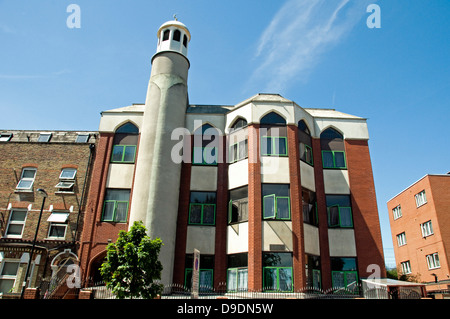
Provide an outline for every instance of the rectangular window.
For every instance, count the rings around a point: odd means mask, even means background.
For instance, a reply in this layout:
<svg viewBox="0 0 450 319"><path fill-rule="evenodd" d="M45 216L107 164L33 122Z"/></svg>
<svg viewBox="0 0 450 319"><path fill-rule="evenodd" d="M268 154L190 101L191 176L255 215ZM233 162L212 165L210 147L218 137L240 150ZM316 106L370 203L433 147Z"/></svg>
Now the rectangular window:
<svg viewBox="0 0 450 319"><path fill-rule="evenodd" d="M434 254L427 255L426 258L428 266L428 269L433 269L440 268L440 263L438 253L432 253Z"/></svg>
<svg viewBox="0 0 450 319"><path fill-rule="evenodd" d="M61 172L59 177L60 181L59 182L55 187L58 188L58 192L71 193L75 192L74 191L73 187L75 184L75 178L77 171L75 168L63 168Z"/></svg>
<svg viewBox="0 0 450 319"><path fill-rule="evenodd" d="M399 204L397 207L393 208L392 213L393 211L393 216L394 220L398 219L398 218L402 217L401 207Z"/></svg>
<svg viewBox="0 0 450 319"><path fill-rule="evenodd" d="M200 258L199 284L199 292L207 292L213 290L214 268L214 255L201 255ZM187 254L185 258L185 287L189 289L192 287L193 259L194 261L193 254Z"/></svg>
<svg viewBox="0 0 450 319"><path fill-rule="evenodd" d="M290 202L289 185L285 184L262 184L263 206L263 219L271 219L288 220L291 218L290 213Z"/></svg>
<svg viewBox="0 0 450 319"><path fill-rule="evenodd" d="M335 151L323 150L322 153L323 168L345 169L346 167L345 151Z"/></svg>
<svg viewBox="0 0 450 319"><path fill-rule="evenodd" d="M292 260L292 253L263 253L263 289L267 291L293 291L293 283Z"/></svg>
<svg viewBox="0 0 450 319"><path fill-rule="evenodd" d="M406 262L401 262L402 275L403 274L410 274L411 272L411 270L410 261L404 261Z"/></svg>
<svg viewBox="0 0 450 319"><path fill-rule="evenodd" d="M432 224L431 220L421 224L421 226L422 236L425 237L435 234L433 232Z"/></svg>
<svg viewBox="0 0 450 319"><path fill-rule="evenodd" d="M88 134L78 134L75 141L77 143L87 143L89 139L90 135Z"/></svg>
<svg viewBox="0 0 450 319"><path fill-rule="evenodd" d="M303 218L303 222L309 224L316 226L318 225L317 203L315 192L310 191L303 188L302 193L302 204Z"/></svg>
<svg viewBox="0 0 450 319"><path fill-rule="evenodd" d="M427 203L426 194L425 195L425 190L424 190L419 193L415 195L416 207L419 207Z"/></svg>
<svg viewBox="0 0 450 319"><path fill-rule="evenodd" d="M300 160L301 160L311 165L313 165L313 157L311 145L310 147L309 145L302 143L299 144L300 156Z"/></svg>
<svg viewBox="0 0 450 319"><path fill-rule="evenodd" d="M196 165L217 165L217 147L210 147L204 146L206 147L193 147L193 159L192 163Z"/></svg>
<svg viewBox="0 0 450 319"><path fill-rule="evenodd" d="M126 189L107 189L106 192L103 208L102 221L117 222L127 222L127 217L129 204L130 190Z"/></svg>
<svg viewBox="0 0 450 319"><path fill-rule="evenodd" d="M241 141L230 146L229 151L229 162L232 163L248 158L248 140L246 139Z"/></svg>
<svg viewBox="0 0 450 319"><path fill-rule="evenodd" d="M239 253L235 254L231 254L227 256L227 291L247 291L248 285L248 253Z"/></svg>
<svg viewBox="0 0 450 319"><path fill-rule="evenodd" d="M111 158L111 162L116 163L135 163L136 145L114 145L112 154Z"/></svg>
<svg viewBox="0 0 450 319"><path fill-rule="evenodd" d="M352 211L350 197L349 195L326 195L326 200L328 216L328 226L332 228L353 228Z"/></svg>
<svg viewBox="0 0 450 319"><path fill-rule="evenodd" d="M17 190L31 190L32 187L34 182L37 169L35 168L23 168L22 171L21 178L19 182L16 187Z"/></svg>
<svg viewBox="0 0 450 319"><path fill-rule="evenodd" d="M10 215L8 224L6 232L6 237L11 238L21 238L23 233L24 228L27 215L27 211L25 210L12 210Z"/></svg>
<svg viewBox="0 0 450 319"><path fill-rule="evenodd" d="M67 221L69 217L69 213L67 212L52 212L50 216L46 221L50 223L49 228L48 234L48 238L53 239L64 239L66 234L67 225Z"/></svg>
<svg viewBox="0 0 450 319"><path fill-rule="evenodd" d="M216 192L191 192L190 196L189 215L189 225L215 225L216 198Z"/></svg>
<svg viewBox="0 0 450 319"><path fill-rule="evenodd" d="M404 231L403 233L399 234L396 236L398 245L399 247L405 245L406 245L406 235Z"/></svg>
<svg viewBox="0 0 450 319"><path fill-rule="evenodd" d="M246 221L248 220L248 185L243 187L237 188L229 191L229 197L230 199L228 209L228 223L234 223Z"/></svg>
<svg viewBox="0 0 450 319"><path fill-rule="evenodd" d="M358 285L358 276L356 262L356 258L340 257L333 257L329 260L331 261L332 286L337 288L339 287L348 290L353 291Z"/></svg>
<svg viewBox="0 0 450 319"><path fill-rule="evenodd" d="M10 141L11 137L12 139L13 134L11 133L1 133L0 136L0 142L5 142Z"/></svg>
<svg viewBox="0 0 450 319"><path fill-rule="evenodd" d="M16 278L19 267L19 261L13 260L6 260L4 259L0 264L0 293L7 293L12 291Z"/></svg>
<svg viewBox="0 0 450 319"><path fill-rule="evenodd" d="M288 155L287 150L287 137L281 136L262 136L261 139L261 155L266 156L286 156Z"/></svg>
<svg viewBox="0 0 450 319"><path fill-rule="evenodd" d="M51 133L40 133L40 134L38 138L38 142L49 142L52 135Z"/></svg>

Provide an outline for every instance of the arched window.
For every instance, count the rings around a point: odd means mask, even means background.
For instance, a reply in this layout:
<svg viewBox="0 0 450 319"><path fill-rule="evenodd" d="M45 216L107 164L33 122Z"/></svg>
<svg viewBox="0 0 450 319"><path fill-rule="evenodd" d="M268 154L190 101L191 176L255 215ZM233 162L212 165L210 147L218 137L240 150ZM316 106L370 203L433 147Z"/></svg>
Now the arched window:
<svg viewBox="0 0 450 319"><path fill-rule="evenodd" d="M195 130L194 135L193 155L193 159L192 163L196 165L217 165L218 152L219 140L219 132L209 124L205 124Z"/></svg>
<svg viewBox="0 0 450 319"><path fill-rule="evenodd" d="M118 128L115 133L113 143L113 149L111 157L111 162L116 163L134 163L135 161L136 150L138 141L139 130L133 123L127 122Z"/></svg>
<svg viewBox="0 0 450 319"><path fill-rule="evenodd" d="M185 34L183 37L183 46L186 47L187 47L187 37Z"/></svg>
<svg viewBox="0 0 450 319"><path fill-rule="evenodd" d="M271 112L263 117L260 121L261 150L261 155L266 156L288 156L287 141L287 137L286 120L275 112Z"/></svg>
<svg viewBox="0 0 450 319"><path fill-rule="evenodd" d="M300 160L301 160L311 165L313 165L312 143L312 141L310 131L307 126L304 120L300 120L298 123L298 136L299 142Z"/></svg>
<svg viewBox="0 0 450 319"><path fill-rule="evenodd" d="M345 149L345 145L343 135L333 128L328 128L322 132L320 136L320 140L322 155L323 168L340 169L346 169Z"/></svg>
<svg viewBox="0 0 450 319"><path fill-rule="evenodd" d="M231 127L230 130L230 132L232 132L236 130L247 126L247 122L246 120L242 118L238 118Z"/></svg>
<svg viewBox="0 0 450 319"><path fill-rule="evenodd" d="M170 32L170 30L168 29L164 31L163 36L163 41L169 40Z"/></svg>
<svg viewBox="0 0 450 319"><path fill-rule="evenodd" d="M229 163L233 163L244 159L248 157L248 132L245 128L247 125L247 121L242 118L238 118L230 128L230 134L228 137L229 153L228 155Z"/></svg>
<svg viewBox="0 0 450 319"><path fill-rule="evenodd" d="M181 32L179 30L175 30L173 34L173 40L179 42L180 42L181 36Z"/></svg>

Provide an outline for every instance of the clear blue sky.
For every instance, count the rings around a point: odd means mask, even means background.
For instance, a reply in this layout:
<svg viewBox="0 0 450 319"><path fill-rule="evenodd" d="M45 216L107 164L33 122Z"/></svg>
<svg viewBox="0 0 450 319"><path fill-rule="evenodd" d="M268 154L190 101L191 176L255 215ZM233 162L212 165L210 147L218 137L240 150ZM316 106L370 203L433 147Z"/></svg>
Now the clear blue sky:
<svg viewBox="0 0 450 319"><path fill-rule="evenodd" d="M450 117L450 2L446 0L318 0L238 0L218 1L204 0L152 1L54 0L26 1L0 0L0 129L14 129L97 130L101 111L144 102L150 73L151 58L156 48L156 30L176 13L180 21L187 25L193 35L188 54L191 64L189 79L190 102L194 104L235 104L257 93L278 93L304 107L332 108L368 119L371 155L385 252L388 265L394 265L392 245L386 201L426 174L449 172L450 144L445 129ZM381 11L381 29L368 29L366 7L372 3L379 4ZM79 5L81 12L81 28L68 29L66 7L72 3Z"/></svg>

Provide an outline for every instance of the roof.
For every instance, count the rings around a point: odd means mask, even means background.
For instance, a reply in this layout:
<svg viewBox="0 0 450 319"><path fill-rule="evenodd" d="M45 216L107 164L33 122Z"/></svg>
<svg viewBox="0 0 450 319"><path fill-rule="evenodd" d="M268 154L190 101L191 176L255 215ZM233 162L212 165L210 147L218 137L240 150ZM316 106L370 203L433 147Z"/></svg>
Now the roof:
<svg viewBox="0 0 450 319"><path fill-rule="evenodd" d="M184 29L189 38L189 42L191 38L191 36L189 30L184 24L177 20L172 20L164 23L160 26L157 32L157 37L160 38L160 33L162 29L166 27L173 26L183 29Z"/></svg>
<svg viewBox="0 0 450 319"><path fill-rule="evenodd" d="M360 119L362 120L366 118L364 118L337 111L334 109L328 109L308 108L304 108L304 110L316 118L331 118L352 119Z"/></svg>

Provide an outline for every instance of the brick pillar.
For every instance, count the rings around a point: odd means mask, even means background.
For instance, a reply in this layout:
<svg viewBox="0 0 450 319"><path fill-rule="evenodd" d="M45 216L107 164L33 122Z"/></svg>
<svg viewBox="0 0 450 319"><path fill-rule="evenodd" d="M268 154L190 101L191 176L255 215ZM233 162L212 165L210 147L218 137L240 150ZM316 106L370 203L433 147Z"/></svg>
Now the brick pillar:
<svg viewBox="0 0 450 319"><path fill-rule="evenodd" d="M248 277L248 290L258 290L262 289L262 217L261 170L261 164L259 154L259 125L254 124L248 127L248 152L249 156L248 171L248 193L249 197L248 208Z"/></svg>
<svg viewBox="0 0 450 319"><path fill-rule="evenodd" d="M291 214L293 242L293 269L294 289L298 290L306 286L306 280L304 242L302 203L302 192L300 170L298 131L297 125L288 125L287 130L289 157L290 191Z"/></svg>
<svg viewBox="0 0 450 319"><path fill-rule="evenodd" d="M227 267L226 252L227 226L228 204L228 176L227 149L226 136L220 136L222 143L220 143L221 149L218 155L219 162L218 163L217 190L216 203L215 248L214 287L219 288L219 283L226 283L226 265Z"/></svg>
<svg viewBox="0 0 450 319"><path fill-rule="evenodd" d="M24 294L24 299L39 299L40 293L40 292L39 288L26 288Z"/></svg>
<svg viewBox="0 0 450 319"><path fill-rule="evenodd" d="M324 290L332 288L330 259L328 235L328 218L324 186L323 169L320 139L313 137L312 142L314 165L315 184L317 201L319 225L320 256L321 266L322 288Z"/></svg>
<svg viewBox="0 0 450 319"><path fill-rule="evenodd" d="M381 271L380 276L385 278L386 274L382 242L373 176L368 144L368 140L345 140L346 154L350 187L351 191L352 209L358 264L358 275L363 278L372 274L373 268L367 272L367 267L371 264L375 264L379 266Z"/></svg>
<svg viewBox="0 0 450 319"><path fill-rule="evenodd" d="M78 299L93 299L93 294L91 290L80 290L79 294Z"/></svg>

